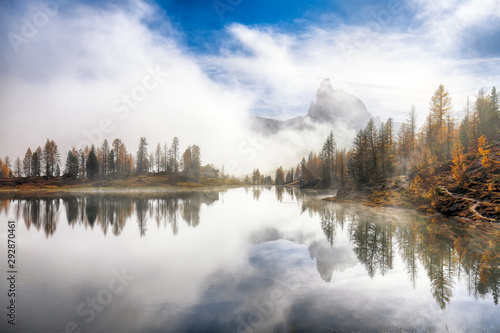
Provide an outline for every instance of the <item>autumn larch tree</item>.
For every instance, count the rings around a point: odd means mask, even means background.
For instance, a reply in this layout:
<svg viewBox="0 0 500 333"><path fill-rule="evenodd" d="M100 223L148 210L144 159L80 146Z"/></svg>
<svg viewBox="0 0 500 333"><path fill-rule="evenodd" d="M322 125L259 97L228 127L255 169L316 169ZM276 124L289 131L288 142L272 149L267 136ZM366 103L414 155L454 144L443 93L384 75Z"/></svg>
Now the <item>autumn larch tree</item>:
<svg viewBox="0 0 500 333"><path fill-rule="evenodd" d="M285 182L285 178L284 171L282 166L281 166L276 169L275 182L274 184L277 185L283 185Z"/></svg>
<svg viewBox="0 0 500 333"><path fill-rule="evenodd" d="M169 163L171 167L171 173L177 174L179 170L179 139L176 137L174 137L169 151Z"/></svg>
<svg viewBox="0 0 500 333"><path fill-rule="evenodd" d="M365 131L366 138L368 145L369 155L371 158L371 162L372 166L368 168L369 176L370 180L378 176L377 149L376 151L377 141L377 130L373 119L370 119L366 127L364 133Z"/></svg>
<svg viewBox="0 0 500 333"><path fill-rule="evenodd" d="M452 171L453 178L454 178L458 185L463 185L467 177L465 171L466 170L465 157L462 146L460 140L456 140L454 145L453 150Z"/></svg>
<svg viewBox="0 0 500 333"><path fill-rule="evenodd" d="M449 150L447 153L448 141L448 127L446 122L451 112L452 107L451 104L451 98L448 91L447 92L442 84L441 84L433 95L429 104L431 113L430 112L429 127L428 129L430 132L428 145L439 162L442 162L449 158Z"/></svg>
<svg viewBox="0 0 500 333"><path fill-rule="evenodd" d="M51 168L51 161L52 147L49 139L47 139L43 149L43 167L45 172L45 176L49 177L53 177L53 172Z"/></svg>
<svg viewBox="0 0 500 333"><path fill-rule="evenodd" d="M42 159L42 154L43 156L42 150L40 146L38 146L32 156L32 175L36 177L38 177L41 175Z"/></svg>
<svg viewBox="0 0 500 333"><path fill-rule="evenodd" d="M85 148L81 148L78 152L79 160L79 177L82 178L86 178L87 176L87 172L86 167L89 153L89 149L87 145Z"/></svg>
<svg viewBox="0 0 500 333"><path fill-rule="evenodd" d="M10 178L12 177L12 166L11 161L9 156L5 156L3 163L4 163L8 171L7 173L7 177Z"/></svg>
<svg viewBox="0 0 500 333"><path fill-rule="evenodd" d="M491 119L490 124L492 133L499 133L500 131L500 109L498 93L497 92L496 87L493 87L492 90L490 97L490 117Z"/></svg>
<svg viewBox="0 0 500 333"><path fill-rule="evenodd" d="M164 172L169 173L169 163L168 152L168 148L166 143L165 142L163 146L162 157L162 168Z"/></svg>
<svg viewBox="0 0 500 333"><path fill-rule="evenodd" d="M60 160L60 156L57 144L52 140L47 139L47 140L44 146L43 153L43 159L45 174L45 176L49 177L53 177Z"/></svg>
<svg viewBox="0 0 500 333"><path fill-rule="evenodd" d="M162 151L160 143L158 143L155 152L155 158L156 172L159 173L162 165Z"/></svg>
<svg viewBox="0 0 500 333"><path fill-rule="evenodd" d="M286 177L285 179L286 183L290 183L294 181L294 169L293 167L286 173Z"/></svg>
<svg viewBox="0 0 500 333"><path fill-rule="evenodd" d="M256 169L254 169L252 175L252 184L255 185L260 185L260 183L261 177L260 172L258 168Z"/></svg>
<svg viewBox="0 0 500 333"><path fill-rule="evenodd" d="M417 129L416 120L417 122L416 115L416 109L415 105L412 105L408 115L408 120L407 118L408 126L408 146L409 152L408 156L412 154L415 148L415 141Z"/></svg>
<svg viewBox="0 0 500 333"><path fill-rule="evenodd" d="M3 160L0 157L0 178L5 178L9 177L9 174L10 172Z"/></svg>
<svg viewBox="0 0 500 333"><path fill-rule="evenodd" d="M143 174L147 172L149 167L148 154L147 149L147 145L148 145L145 137L141 137L140 140L139 147L137 152L136 167L136 173L141 174Z"/></svg>
<svg viewBox="0 0 500 333"><path fill-rule="evenodd" d="M18 178L22 176L22 165L21 161L19 157L16 157L16 159L14 163L14 172L16 176Z"/></svg>
<svg viewBox="0 0 500 333"><path fill-rule="evenodd" d="M111 174L115 174L116 172L116 164L115 153L114 149L111 149L110 152L109 160L108 173Z"/></svg>
<svg viewBox="0 0 500 333"><path fill-rule="evenodd" d="M118 175L121 175L123 170L124 162L123 152L121 151L122 145L121 139L115 138L112 144L114 154L115 164L115 170Z"/></svg>
<svg viewBox="0 0 500 333"><path fill-rule="evenodd" d="M152 151L149 155L148 163L149 167L149 172L154 173L155 169L155 159L154 154Z"/></svg>
<svg viewBox="0 0 500 333"><path fill-rule="evenodd" d="M191 168L195 179L197 180L200 178L201 158L201 150L199 146L195 145L194 144L191 148L192 155Z"/></svg>
<svg viewBox="0 0 500 333"><path fill-rule="evenodd" d="M498 95L495 87L493 87L490 95L485 92L482 88L478 93L478 95L475 106L475 113L477 120L477 124L479 135L484 135L488 138L490 138L494 135L500 132L500 119L499 106Z"/></svg>
<svg viewBox="0 0 500 333"><path fill-rule="evenodd" d="M478 143L478 151L481 157L481 163L486 169L487 170L491 168L492 168L495 163L490 157L491 150L487 148L487 142L486 137L483 135L479 138Z"/></svg>
<svg viewBox="0 0 500 333"><path fill-rule="evenodd" d="M23 168L25 177L31 177L32 175L32 152L30 148L28 148L26 152L25 156L23 160Z"/></svg>
<svg viewBox="0 0 500 333"><path fill-rule="evenodd" d="M478 142L473 134L473 122L471 117L469 96L467 97L466 108L466 113L460 125L459 132L459 139L463 148L465 152L469 152L470 150L474 150L473 146L475 146L475 142Z"/></svg>
<svg viewBox="0 0 500 333"><path fill-rule="evenodd" d="M73 150L68 151L67 157L66 160L65 172L64 172L67 177L72 178L72 179L77 178L78 174L79 165L78 164L79 158L75 148L73 148Z"/></svg>
<svg viewBox="0 0 500 333"><path fill-rule="evenodd" d="M322 178L328 187L333 183L335 176L335 159L336 143L333 135L333 131L330 131L330 133L325 141L322 149L320 154L322 170Z"/></svg>
<svg viewBox="0 0 500 333"><path fill-rule="evenodd" d="M105 176L107 175L109 171L110 157L110 148L107 139L105 139L103 143L99 152L99 163L101 176Z"/></svg>
<svg viewBox="0 0 500 333"><path fill-rule="evenodd" d="M183 173L188 177L192 178L197 181L200 177L201 157L201 150L197 145L193 145L188 147L185 151L182 156L181 163L183 169Z"/></svg>
<svg viewBox="0 0 500 333"><path fill-rule="evenodd" d="M347 164L347 160L346 155L347 153L345 148L344 148L337 151L336 165L337 169L337 176L339 180L341 188L344 188L347 184L348 171Z"/></svg>

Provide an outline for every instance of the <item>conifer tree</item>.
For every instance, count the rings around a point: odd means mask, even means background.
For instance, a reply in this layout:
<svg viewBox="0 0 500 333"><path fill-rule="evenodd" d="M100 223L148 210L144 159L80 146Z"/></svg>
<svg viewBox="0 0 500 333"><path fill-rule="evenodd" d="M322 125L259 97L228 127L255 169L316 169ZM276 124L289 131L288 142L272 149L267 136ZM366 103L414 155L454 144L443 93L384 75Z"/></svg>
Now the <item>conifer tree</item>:
<svg viewBox="0 0 500 333"><path fill-rule="evenodd" d="M99 171L99 165L97 157L95 153L94 152L94 147L93 145L88 155L88 158L86 162L86 166L87 178L92 180L96 177Z"/></svg>

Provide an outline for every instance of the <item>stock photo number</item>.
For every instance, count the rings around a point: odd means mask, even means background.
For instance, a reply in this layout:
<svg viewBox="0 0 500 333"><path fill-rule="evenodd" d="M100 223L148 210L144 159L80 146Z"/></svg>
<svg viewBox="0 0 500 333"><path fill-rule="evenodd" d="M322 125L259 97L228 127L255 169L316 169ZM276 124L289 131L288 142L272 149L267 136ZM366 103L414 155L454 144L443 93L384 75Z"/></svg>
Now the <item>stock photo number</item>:
<svg viewBox="0 0 500 333"><path fill-rule="evenodd" d="M7 246L7 276L8 286L7 295L9 300L7 308L7 320L10 325L16 325L16 279L17 275L16 264L16 221L8 221Z"/></svg>

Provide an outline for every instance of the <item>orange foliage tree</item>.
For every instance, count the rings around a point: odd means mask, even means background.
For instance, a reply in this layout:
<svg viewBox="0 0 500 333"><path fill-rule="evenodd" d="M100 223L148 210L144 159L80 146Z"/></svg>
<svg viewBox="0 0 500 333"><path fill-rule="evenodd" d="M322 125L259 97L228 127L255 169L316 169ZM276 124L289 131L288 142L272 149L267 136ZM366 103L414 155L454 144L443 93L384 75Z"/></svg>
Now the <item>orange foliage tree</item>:
<svg viewBox="0 0 500 333"><path fill-rule="evenodd" d="M490 153L490 149L487 149L487 142L486 138L483 134L478 140L478 151L481 156L481 164L487 169L488 169L492 168L495 162L489 157Z"/></svg>
<svg viewBox="0 0 500 333"><path fill-rule="evenodd" d="M465 169L466 171L465 158L460 140L456 140L453 150L452 171L453 177L457 183L457 184L461 185L465 182L466 178Z"/></svg>

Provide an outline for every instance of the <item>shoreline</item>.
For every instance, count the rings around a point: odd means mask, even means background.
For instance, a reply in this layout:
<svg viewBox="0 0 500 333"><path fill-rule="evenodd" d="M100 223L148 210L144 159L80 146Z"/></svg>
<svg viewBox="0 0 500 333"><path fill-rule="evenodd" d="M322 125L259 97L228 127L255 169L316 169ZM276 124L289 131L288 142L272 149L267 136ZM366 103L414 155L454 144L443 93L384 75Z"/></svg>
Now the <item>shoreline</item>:
<svg viewBox="0 0 500 333"><path fill-rule="evenodd" d="M384 179L372 184L366 185L359 189L354 189L339 191L337 196L322 199L325 201L343 203L356 203L371 207L387 207L408 209L412 209L420 213L431 215L437 215L460 220L464 222L477 222L496 223L500 222L500 206L486 201L481 201L462 195L454 193L443 185L432 184L428 187L417 190L411 189L405 176Z"/></svg>
<svg viewBox="0 0 500 333"><path fill-rule="evenodd" d="M148 193L165 193L177 191L185 191L196 190L201 191L216 188L228 188L243 187L247 184L234 180L219 178L203 178L196 182L184 179L181 179L176 182L172 181L165 176L150 175L119 179L102 179L91 181L79 179L64 179L60 178L42 179L11 179L0 181L0 198L16 198L33 196L56 195L114 194Z"/></svg>

